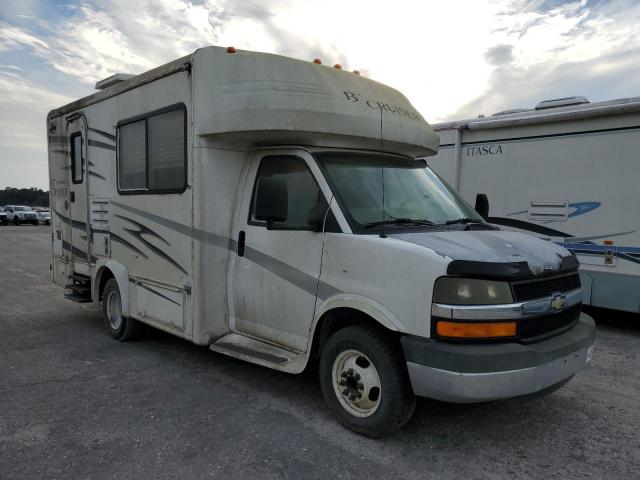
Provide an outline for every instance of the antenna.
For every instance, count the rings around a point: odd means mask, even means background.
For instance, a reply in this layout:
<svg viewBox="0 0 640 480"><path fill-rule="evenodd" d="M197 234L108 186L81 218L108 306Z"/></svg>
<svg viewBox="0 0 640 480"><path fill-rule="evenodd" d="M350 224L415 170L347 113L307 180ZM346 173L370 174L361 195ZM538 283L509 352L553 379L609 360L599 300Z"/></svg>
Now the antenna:
<svg viewBox="0 0 640 480"><path fill-rule="evenodd" d="M383 115L382 108L380 108L380 127L381 157L381 171L382 193L382 221L385 222L385 215L386 211L385 206L385 194L384 171L384 151L383 128ZM386 231L386 227L384 223L382 223L382 231L380 235L381 238L387 238Z"/></svg>

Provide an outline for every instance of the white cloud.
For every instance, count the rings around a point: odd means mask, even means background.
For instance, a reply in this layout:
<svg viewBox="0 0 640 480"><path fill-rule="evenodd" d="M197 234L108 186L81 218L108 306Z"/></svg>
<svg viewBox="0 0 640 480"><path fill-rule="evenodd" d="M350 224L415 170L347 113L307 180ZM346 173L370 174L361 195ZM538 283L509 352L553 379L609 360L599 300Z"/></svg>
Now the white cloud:
<svg viewBox="0 0 640 480"><path fill-rule="evenodd" d="M34 186L45 188L48 183L46 155L46 115L49 110L69 102L72 98L46 90L40 85L24 80L17 69L0 66L0 142L0 187L9 186L27 187Z"/></svg>
<svg viewBox="0 0 640 480"><path fill-rule="evenodd" d="M0 23L0 52L10 51L21 46L27 46L32 48L40 55L45 55L48 50L47 44L35 36L30 34L19 28L13 27L5 23Z"/></svg>
<svg viewBox="0 0 640 480"><path fill-rule="evenodd" d="M537 8L543 2L533 2L534 8L526 8L533 3L521 0L513 2L504 10L508 14L499 16L499 26L493 38L502 44L513 45L511 62L505 65L497 65L484 87L484 92L469 102L446 114L443 119L457 119L473 117L515 107L532 107L540 100L563 96L586 95L593 101L640 94L640 32L637 27L640 22L640 4L623 0L610 2L593 7L585 0L561 4L549 10Z"/></svg>
<svg viewBox="0 0 640 480"><path fill-rule="evenodd" d="M45 89L41 86L27 81L14 71L8 71L0 68L0 110L2 114L0 118L0 147L11 146L18 147L22 146L46 150L46 116L48 111L72 101L71 97L54 93Z"/></svg>

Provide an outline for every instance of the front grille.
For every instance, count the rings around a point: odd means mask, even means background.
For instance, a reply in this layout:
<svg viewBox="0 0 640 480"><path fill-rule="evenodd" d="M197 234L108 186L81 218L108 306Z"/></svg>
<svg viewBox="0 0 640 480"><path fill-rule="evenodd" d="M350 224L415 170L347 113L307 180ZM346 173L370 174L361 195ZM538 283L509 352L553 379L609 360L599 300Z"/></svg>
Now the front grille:
<svg viewBox="0 0 640 480"><path fill-rule="evenodd" d="M573 274L518 282L512 283L512 288L515 302L521 302L547 297L558 292L564 293L581 287L580 279L578 273Z"/></svg>
<svg viewBox="0 0 640 480"><path fill-rule="evenodd" d="M561 312L538 317L530 318L521 320L518 325L518 335L521 340L526 341L534 340L541 336L572 325L579 319L581 305L577 304Z"/></svg>

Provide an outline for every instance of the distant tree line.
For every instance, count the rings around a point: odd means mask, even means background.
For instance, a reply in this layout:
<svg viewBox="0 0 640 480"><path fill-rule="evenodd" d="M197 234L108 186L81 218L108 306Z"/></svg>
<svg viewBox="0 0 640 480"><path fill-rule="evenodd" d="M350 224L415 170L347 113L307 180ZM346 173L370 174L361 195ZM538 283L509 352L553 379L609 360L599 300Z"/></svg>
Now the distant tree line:
<svg viewBox="0 0 640 480"><path fill-rule="evenodd" d="M7 187L3 190L0 190L0 206L11 205L19 205L36 206L49 207L49 192L36 188L19 188Z"/></svg>

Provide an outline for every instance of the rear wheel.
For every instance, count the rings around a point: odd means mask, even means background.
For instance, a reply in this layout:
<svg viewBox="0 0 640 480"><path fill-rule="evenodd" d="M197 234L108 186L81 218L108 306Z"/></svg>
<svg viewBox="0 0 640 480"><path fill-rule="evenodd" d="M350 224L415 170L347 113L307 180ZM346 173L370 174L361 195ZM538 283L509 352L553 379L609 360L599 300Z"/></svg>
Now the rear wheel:
<svg viewBox="0 0 640 480"><path fill-rule="evenodd" d="M342 329L334 333L324 345L321 354L319 373L322 392L329 407L344 426L358 433L371 437L381 437L399 429L410 419L415 407L415 398L411 388L405 363L397 340L384 335L381 330L361 325L354 325Z"/></svg>
<svg viewBox="0 0 640 480"><path fill-rule="evenodd" d="M142 326L137 320L130 318L124 317L122 313L122 303L119 289L116 280L113 278L108 280L104 288L102 306L105 326L110 335L114 338L120 341L134 340L140 336Z"/></svg>

